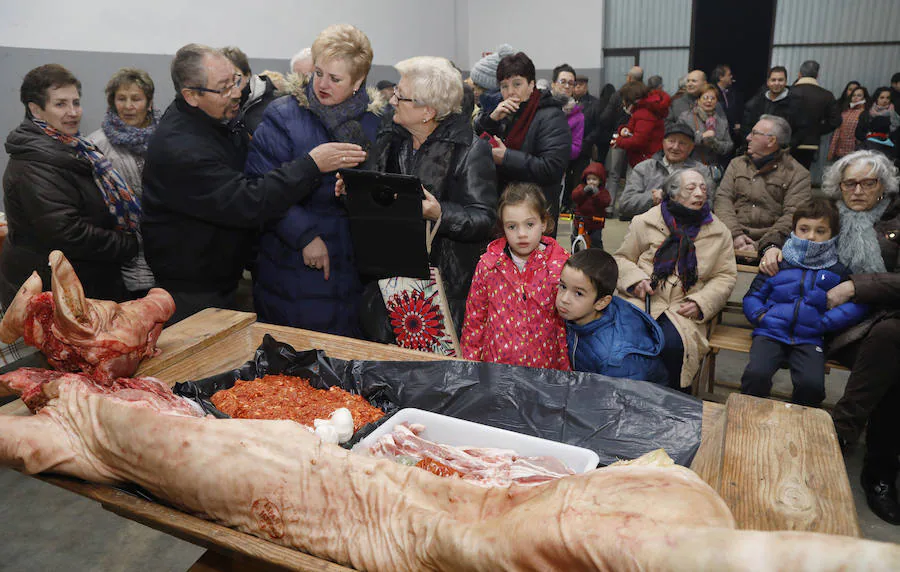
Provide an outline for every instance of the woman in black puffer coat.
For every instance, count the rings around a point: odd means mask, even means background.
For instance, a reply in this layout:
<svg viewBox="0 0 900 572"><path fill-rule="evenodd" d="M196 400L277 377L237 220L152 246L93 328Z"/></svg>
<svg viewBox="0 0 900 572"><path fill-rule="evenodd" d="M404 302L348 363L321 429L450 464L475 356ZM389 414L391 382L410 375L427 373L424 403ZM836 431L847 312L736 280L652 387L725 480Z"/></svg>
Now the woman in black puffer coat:
<svg viewBox="0 0 900 572"><path fill-rule="evenodd" d="M485 132L492 136L492 154L497 170L500 191L511 182L531 182L541 186L550 207L550 212L554 221L558 219L563 176L568 165L572 141L572 135L560 101L549 92L535 89L535 65L523 52L502 58L497 69L497 77L503 99L489 114L482 112L476 117L474 125L477 133ZM556 236L554 223L552 235Z"/></svg>
<svg viewBox="0 0 900 572"><path fill-rule="evenodd" d="M31 70L25 77L21 90L21 99L26 108L26 119L7 137L6 150L11 158L3 177L4 197L9 233L0 258L0 301L7 307L24 281L35 271L42 277L45 289L50 287L48 256L52 250L61 250L73 265L88 298L122 301L128 296L121 276L122 263L132 260L138 254L138 238L124 220L133 220L140 212L123 181L118 181L119 189L103 192L95 177L108 181L113 174L107 160L79 132L81 116L80 96L81 84L67 69L55 64L48 64Z"/></svg>
<svg viewBox="0 0 900 572"><path fill-rule="evenodd" d="M417 57L399 63L395 66L402 76L390 101L393 107L393 122L383 122L365 169L418 176L426 190L422 217L434 221L440 220L429 262L440 270L451 315L458 335L463 323L465 304L475 267L489 240L496 220L497 191L489 144L476 137L466 116L460 112L463 89L460 73L445 58ZM363 324L368 337L383 342L394 341L376 283L367 287Z"/></svg>

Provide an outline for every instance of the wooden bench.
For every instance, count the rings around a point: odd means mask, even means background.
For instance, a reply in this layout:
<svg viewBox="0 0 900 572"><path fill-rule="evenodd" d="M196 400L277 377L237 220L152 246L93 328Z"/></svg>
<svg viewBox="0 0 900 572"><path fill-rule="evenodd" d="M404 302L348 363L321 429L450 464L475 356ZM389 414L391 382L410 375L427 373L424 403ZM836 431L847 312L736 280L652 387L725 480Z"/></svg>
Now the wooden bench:
<svg viewBox="0 0 900 572"><path fill-rule="evenodd" d="M707 362L705 365L706 393L713 394L716 385L732 389L740 389L740 383L716 381L716 360L718 352L722 349L749 354L752 342L752 330L748 328L724 325L720 323L714 323L709 339L710 351L706 358ZM844 365L834 361L827 361L825 370L827 374L831 369L848 370ZM791 396L780 392L773 392L772 397L789 400Z"/></svg>

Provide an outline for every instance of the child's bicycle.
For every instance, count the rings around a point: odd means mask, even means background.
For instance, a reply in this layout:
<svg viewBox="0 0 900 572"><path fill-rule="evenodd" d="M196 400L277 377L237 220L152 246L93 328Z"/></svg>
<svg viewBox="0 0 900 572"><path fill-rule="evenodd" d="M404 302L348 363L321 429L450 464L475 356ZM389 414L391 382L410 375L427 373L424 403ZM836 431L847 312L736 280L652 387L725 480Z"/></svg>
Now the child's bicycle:
<svg viewBox="0 0 900 572"><path fill-rule="evenodd" d="M572 214L572 227L571 250L572 254L591 248L591 240L590 235L586 229L584 216L579 214ZM605 217L591 217L594 222L605 222Z"/></svg>

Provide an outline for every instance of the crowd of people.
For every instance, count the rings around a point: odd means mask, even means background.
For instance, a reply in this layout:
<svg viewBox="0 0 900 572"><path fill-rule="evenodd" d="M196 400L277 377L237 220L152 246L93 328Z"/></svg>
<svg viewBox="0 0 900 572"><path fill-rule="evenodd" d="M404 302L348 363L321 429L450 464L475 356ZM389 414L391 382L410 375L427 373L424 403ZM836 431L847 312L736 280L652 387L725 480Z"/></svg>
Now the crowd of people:
<svg viewBox="0 0 900 572"><path fill-rule="evenodd" d="M896 162L900 73L888 87L872 90L851 81L837 99L818 84L819 63L806 61L790 87L786 68L773 66L760 93L743 105L728 65L689 72L674 95L635 66L618 91L610 84L592 96L587 79L566 63L555 67L547 89L541 89L530 56L505 44L473 64L468 79L447 58L414 57L395 64L400 80L367 87L374 52L366 35L353 25L334 25L292 59L290 73L253 72L242 50L189 44L176 51L170 68L176 96L161 114L148 73L131 67L115 72L106 88L108 109L99 130L81 135L81 84L69 70L52 63L28 71L19 90L26 117L6 138L10 160L3 179L9 234L0 258L0 301L7 306L24 280L35 271L48 283L47 255L61 249L73 264L88 297L114 300L137 299L154 286L168 289L177 304L172 324L207 307L238 308L238 287L246 270L252 274L253 306L261 321L401 345L409 339L449 332L463 358L532 367L587 371L657 384L690 393L709 349L709 327L733 293L737 277L736 256L758 256L760 273L744 299L744 313L756 330L741 390L768 397L776 368L785 360L791 367L795 403L817 407L824 398L825 356L852 368L846 391L834 410L835 427L844 447L852 447L866 429L867 454L863 478L870 504L881 518L900 525L896 486L898 466L900 319L900 203ZM384 295L384 278L360 273L346 200L347 186L339 171L351 167L418 178L433 282L445 305L408 322L395 317ZM561 210L583 218L593 246L571 256L555 239ZM623 244L612 254L603 251L604 220L615 215L631 222ZM834 161L825 174L821 198L814 198L808 169L818 151ZM816 149L823 135L833 132L829 148Z"/></svg>

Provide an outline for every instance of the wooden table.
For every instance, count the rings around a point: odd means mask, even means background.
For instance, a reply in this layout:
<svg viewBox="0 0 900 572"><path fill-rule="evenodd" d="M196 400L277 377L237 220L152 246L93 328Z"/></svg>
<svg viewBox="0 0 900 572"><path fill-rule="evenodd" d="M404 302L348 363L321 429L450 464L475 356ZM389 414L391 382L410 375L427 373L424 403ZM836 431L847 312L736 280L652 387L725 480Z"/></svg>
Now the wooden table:
<svg viewBox="0 0 900 572"><path fill-rule="evenodd" d="M847 474L829 415L825 411L733 394L726 405L704 402L701 446L691 467L720 494L732 510L740 528L766 530L803 530L857 536L860 532ZM152 375L169 383L206 377L241 365L251 357L267 332L298 349L320 348L331 356L344 359L423 360L447 359L429 354L309 331L256 323L254 314L214 309L208 309L164 331L159 341L161 355L143 362L136 375ZM102 508L210 550L192 567L193 571L232 570L267 570L344 571L349 569L130 495L113 488L50 475L38 475L40 479L102 503ZM20 400L0 408L0 414L29 414Z"/></svg>

